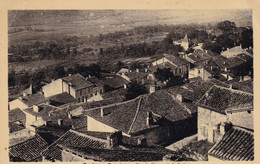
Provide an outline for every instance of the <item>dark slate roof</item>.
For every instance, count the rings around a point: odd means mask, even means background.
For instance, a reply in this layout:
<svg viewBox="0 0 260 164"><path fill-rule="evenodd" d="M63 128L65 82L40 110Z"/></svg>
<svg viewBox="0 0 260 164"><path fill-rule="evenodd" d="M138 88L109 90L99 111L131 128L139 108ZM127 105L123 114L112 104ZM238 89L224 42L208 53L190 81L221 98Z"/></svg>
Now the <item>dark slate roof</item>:
<svg viewBox="0 0 260 164"><path fill-rule="evenodd" d="M124 84L128 84L129 82L125 79L118 75L108 75L110 76L106 76L103 80L105 86L106 85L112 88L119 88L124 86Z"/></svg>
<svg viewBox="0 0 260 164"><path fill-rule="evenodd" d="M56 159L61 161L61 151L59 148L60 144L62 146L67 146L83 148L95 148L102 149L106 148L106 140L101 139L84 134L73 130L69 130L47 148L42 152L42 155L47 159Z"/></svg>
<svg viewBox="0 0 260 164"><path fill-rule="evenodd" d="M104 86L104 85L103 81L94 76L89 77L91 78L87 78L87 82L88 81L92 83L97 87L99 87Z"/></svg>
<svg viewBox="0 0 260 164"><path fill-rule="evenodd" d="M67 83L71 83L72 87L76 89L77 90L89 87L94 85L94 84L86 80L82 75L78 74L75 74L70 76L64 77L61 79Z"/></svg>
<svg viewBox="0 0 260 164"><path fill-rule="evenodd" d="M225 115L225 111L229 111L242 110L240 109L247 110L252 110L253 108L253 94L233 89L218 86L214 85L207 92L198 103L199 106L218 112Z"/></svg>
<svg viewBox="0 0 260 164"><path fill-rule="evenodd" d="M66 92L64 92L50 97L48 97L51 101L53 103L62 105L63 104L71 103L72 102L76 102L76 101L73 96L70 95Z"/></svg>
<svg viewBox="0 0 260 164"><path fill-rule="evenodd" d="M178 66L185 65L185 64L189 64L189 62L185 59L177 56L166 54L163 56L168 59L170 61Z"/></svg>
<svg viewBox="0 0 260 164"><path fill-rule="evenodd" d="M16 121L20 121L26 119L25 113L21 110L18 108L11 110L8 112L8 116L9 120L7 120L11 123Z"/></svg>
<svg viewBox="0 0 260 164"><path fill-rule="evenodd" d="M15 145L9 147L9 152L10 156L19 158L24 160L27 162L33 161L41 156L41 154L40 154L43 150L47 148L48 145L47 142L38 135L36 134L35 136L25 141Z"/></svg>
<svg viewBox="0 0 260 164"><path fill-rule="evenodd" d="M238 127L234 127L228 131L219 142L214 145L209 151L209 155L222 160L235 161L253 161L254 159L254 137L253 132L252 132Z"/></svg>
<svg viewBox="0 0 260 164"><path fill-rule="evenodd" d="M48 99L41 94L39 93L34 94L28 95L22 98L22 101L29 106L40 104L45 102L49 101Z"/></svg>

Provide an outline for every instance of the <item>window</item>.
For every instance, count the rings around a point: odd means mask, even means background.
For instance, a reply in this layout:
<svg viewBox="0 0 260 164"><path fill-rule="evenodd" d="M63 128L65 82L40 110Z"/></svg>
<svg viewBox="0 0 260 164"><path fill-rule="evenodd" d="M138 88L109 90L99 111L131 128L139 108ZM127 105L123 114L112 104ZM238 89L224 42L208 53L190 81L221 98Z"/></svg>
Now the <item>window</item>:
<svg viewBox="0 0 260 164"><path fill-rule="evenodd" d="M80 103L80 96L77 100L78 103Z"/></svg>
<svg viewBox="0 0 260 164"><path fill-rule="evenodd" d="M80 90L80 96L82 96L82 90Z"/></svg>

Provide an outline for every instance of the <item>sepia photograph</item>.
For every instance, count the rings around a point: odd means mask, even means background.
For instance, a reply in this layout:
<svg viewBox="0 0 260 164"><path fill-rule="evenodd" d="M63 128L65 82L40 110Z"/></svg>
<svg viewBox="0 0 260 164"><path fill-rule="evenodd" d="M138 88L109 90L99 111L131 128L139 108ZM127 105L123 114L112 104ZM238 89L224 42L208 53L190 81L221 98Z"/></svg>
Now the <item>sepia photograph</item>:
<svg viewBox="0 0 260 164"><path fill-rule="evenodd" d="M24 10L9 9L8 14L8 113L9 147L7 148L10 162L113 162L196 161L220 162L225 161L255 161L254 126L254 78L253 13L252 9L113 9L100 9Z"/></svg>

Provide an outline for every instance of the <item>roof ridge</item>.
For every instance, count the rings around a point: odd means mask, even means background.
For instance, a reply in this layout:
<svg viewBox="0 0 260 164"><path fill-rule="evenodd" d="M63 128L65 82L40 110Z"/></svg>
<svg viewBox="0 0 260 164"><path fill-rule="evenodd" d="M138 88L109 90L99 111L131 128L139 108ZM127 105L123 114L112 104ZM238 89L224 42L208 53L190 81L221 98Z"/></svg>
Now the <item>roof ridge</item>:
<svg viewBox="0 0 260 164"><path fill-rule="evenodd" d="M134 117L129 129L128 133L129 135L133 127L133 125L136 119L140 109L142 98L142 96L141 96L137 106L137 109Z"/></svg>
<svg viewBox="0 0 260 164"><path fill-rule="evenodd" d="M135 98L127 101L115 103L114 104L110 104L98 107L97 107L86 109L82 108L85 109L83 110L87 112L88 111L96 110L102 108L106 108L115 106L125 104L136 100L141 97L139 96Z"/></svg>
<svg viewBox="0 0 260 164"><path fill-rule="evenodd" d="M215 84L214 85L214 86L220 88L224 89L229 90L232 92L241 93L242 94L246 94L252 96L254 95L252 94L251 93L240 90L228 88L226 87L219 86Z"/></svg>
<svg viewBox="0 0 260 164"><path fill-rule="evenodd" d="M93 137L95 136L88 135L84 133L79 132L72 129L69 130L69 131L83 137L86 137L96 141L100 141L101 142L106 143L106 140L99 138Z"/></svg>
<svg viewBox="0 0 260 164"><path fill-rule="evenodd" d="M193 113L189 110L191 109L188 109L185 105L181 103L177 100L176 99L173 95L171 95L166 89L166 93L171 96L172 99L185 109L186 109L186 111L190 114L191 114ZM178 94L178 93L177 92L177 94Z"/></svg>

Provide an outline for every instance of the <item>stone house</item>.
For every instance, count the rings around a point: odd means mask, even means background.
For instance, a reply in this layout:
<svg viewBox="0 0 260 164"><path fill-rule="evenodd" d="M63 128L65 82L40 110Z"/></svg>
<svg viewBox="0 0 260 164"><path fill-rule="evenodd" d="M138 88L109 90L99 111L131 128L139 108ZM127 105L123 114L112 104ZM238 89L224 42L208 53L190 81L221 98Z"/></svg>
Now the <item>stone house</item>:
<svg viewBox="0 0 260 164"><path fill-rule="evenodd" d="M232 87L228 88L218 86L214 85L208 90L198 103L198 140L207 140L208 142L215 143L221 139L225 133L235 125L241 127L249 129L253 129L253 94L238 90L232 89Z"/></svg>
<svg viewBox="0 0 260 164"><path fill-rule="evenodd" d="M85 78L79 74L74 74L76 75L70 75L67 77L60 78L42 87L42 90L45 96L48 97L66 92L70 95L75 98L78 103L83 102L87 102L88 99L97 95L98 95L102 94L104 90L102 84L98 82L93 84L93 83L88 80L89 76L88 78Z"/></svg>

